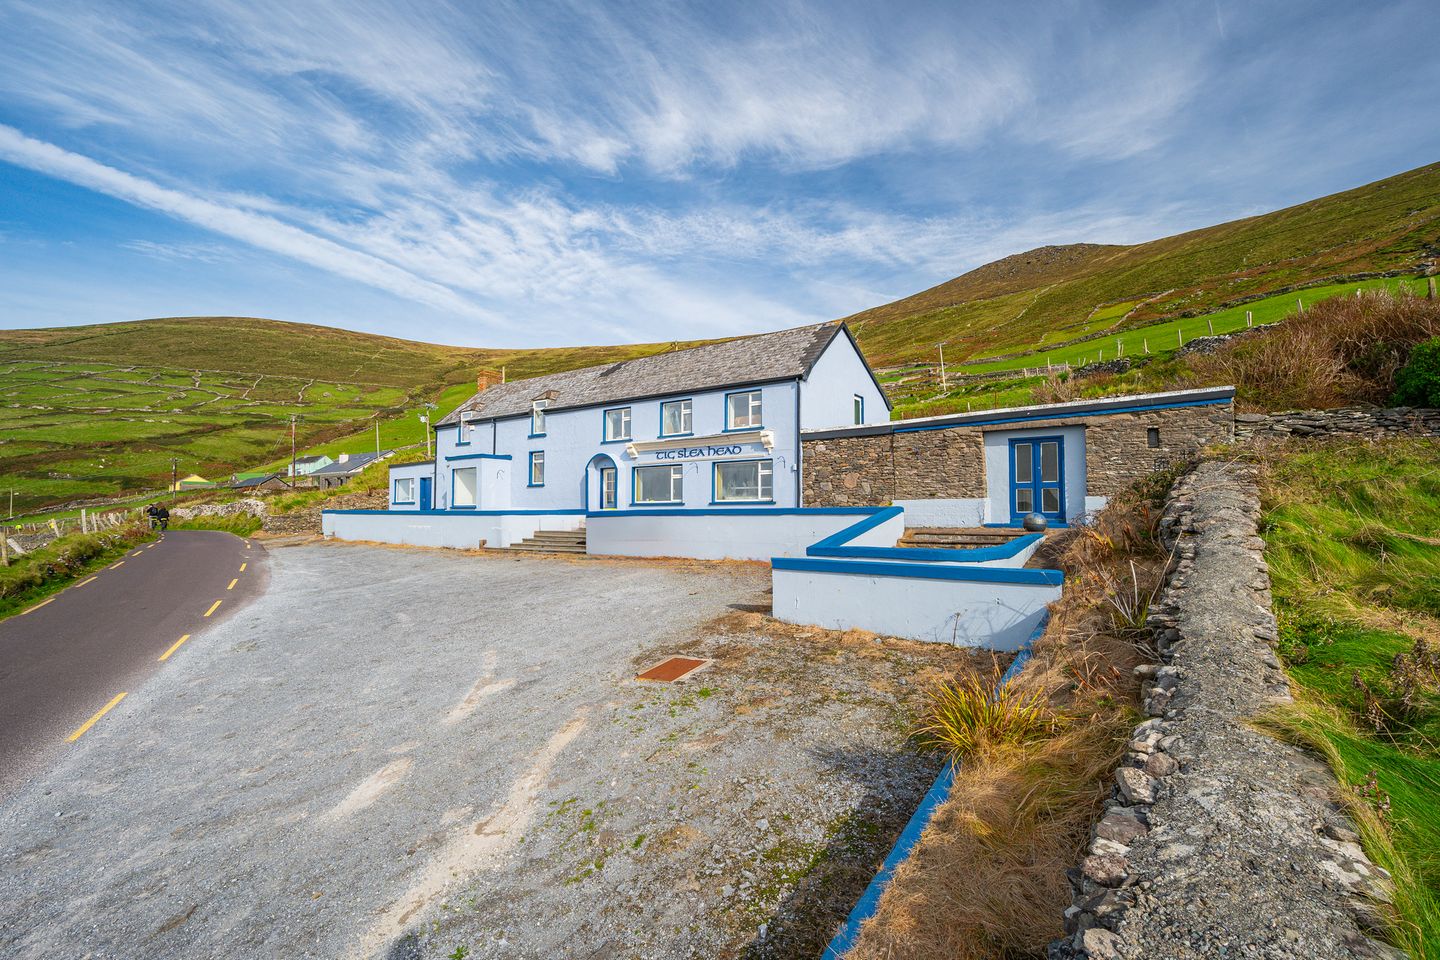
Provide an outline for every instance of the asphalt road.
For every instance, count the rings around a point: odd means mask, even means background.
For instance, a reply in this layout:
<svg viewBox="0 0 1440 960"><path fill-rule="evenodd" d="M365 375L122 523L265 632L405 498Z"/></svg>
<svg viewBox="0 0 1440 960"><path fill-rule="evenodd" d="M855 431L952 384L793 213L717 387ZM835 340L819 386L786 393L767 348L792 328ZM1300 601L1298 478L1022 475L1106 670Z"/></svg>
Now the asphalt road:
<svg viewBox="0 0 1440 960"><path fill-rule="evenodd" d="M14 790L99 724L120 722L116 708L151 674L186 654L186 646L204 642L204 631L264 591L267 577L265 551L258 543L216 531L171 531L159 541L130 551L123 559L0 624L0 797ZM190 638L171 650L186 634Z"/></svg>

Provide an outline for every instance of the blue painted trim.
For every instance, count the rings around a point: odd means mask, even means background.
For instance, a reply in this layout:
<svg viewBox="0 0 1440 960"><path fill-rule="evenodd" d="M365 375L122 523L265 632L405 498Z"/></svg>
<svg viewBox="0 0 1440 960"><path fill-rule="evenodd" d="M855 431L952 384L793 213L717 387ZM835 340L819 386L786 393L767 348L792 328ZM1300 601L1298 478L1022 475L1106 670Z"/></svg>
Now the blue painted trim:
<svg viewBox="0 0 1440 960"><path fill-rule="evenodd" d="M981 563L1012 558L1036 542L1043 539L1043 534L1037 533L1015 539L1004 545L963 549L949 549L843 546L828 547L813 545L806 550L807 556L842 558L899 560L930 562Z"/></svg>
<svg viewBox="0 0 1440 960"><path fill-rule="evenodd" d="M710 504L714 505L721 503L754 504L773 504L774 478L775 467L773 458L757 457L759 458L743 458L719 460L712 460ZM719 501L717 497L718 483L718 469L721 464L738 463L745 462L770 463L772 476L772 497L765 500L743 500Z"/></svg>
<svg viewBox="0 0 1440 960"><path fill-rule="evenodd" d="M817 508L795 507L735 507L723 509L710 509L692 508L680 511L672 510L659 510L651 512L643 509L639 510L588 512L586 517L675 516L740 516L754 515L758 516L809 515L866 515L881 509L874 507L837 507Z"/></svg>
<svg viewBox="0 0 1440 960"><path fill-rule="evenodd" d="M693 397L685 397L661 401L658 406L659 410L659 421L657 433L658 438L665 439L694 436L693 422L694 418L694 410ZM668 434L664 431L665 407L670 404L690 402L691 428L688 432Z"/></svg>
<svg viewBox="0 0 1440 960"><path fill-rule="evenodd" d="M455 505L455 478L457 473L464 469L476 470L476 485L475 494L478 500L480 491L479 487L480 483L480 479L477 467L467 467L463 468L455 468L450 471L451 487L449 502L451 509L458 509L473 510L479 504L460 506Z"/></svg>
<svg viewBox="0 0 1440 960"><path fill-rule="evenodd" d="M417 499L401 500L395 498L398 496L398 485L407 480L415 482L420 478L410 477L402 477L392 479L391 501L390 502L391 506L400 505L411 505L416 503Z"/></svg>
<svg viewBox="0 0 1440 960"><path fill-rule="evenodd" d="M912 427L894 427L893 433L918 432L933 430L952 429L960 427L983 426L1040 420L1056 420L1105 415L1207 405L1227 404L1233 402L1233 398L1226 397L1167 403L1134 405L1090 411L1062 412L1054 412L1007 418L971 421L947 424L937 424Z"/></svg>
<svg viewBox="0 0 1440 960"><path fill-rule="evenodd" d="M322 510L323 514L350 515L374 515L378 516L399 515L450 516L457 509L465 510L467 516L584 516L588 512L582 509L536 509L514 510L477 510L473 508L452 508L444 509L401 511L366 509L332 509ZM611 511L603 515L612 517L616 513Z"/></svg>
<svg viewBox="0 0 1440 960"><path fill-rule="evenodd" d="M741 503L755 505L772 505L776 503L774 499L764 500L744 500L718 501L713 499L709 502L711 506L720 506L729 503Z"/></svg>
<svg viewBox="0 0 1440 960"><path fill-rule="evenodd" d="M897 516L903 515L903 507L892 506L884 508L869 508L873 513L870 517L825 538L808 548L806 553L815 548L833 548L842 546L861 534Z"/></svg>
<svg viewBox="0 0 1440 960"><path fill-rule="evenodd" d="M544 464L544 450L537 451L529 451L527 459L527 487L534 488L542 487L545 485L543 476ZM542 477L539 483L535 482L535 458L538 453L541 458Z"/></svg>
<svg viewBox="0 0 1440 960"><path fill-rule="evenodd" d="M602 408L601 414L602 436L600 443L604 444L613 443L628 443L633 442L633 434L634 424L633 407L629 405ZM630 411L631 436L612 438L607 438L608 424L607 417L608 413L618 411Z"/></svg>
<svg viewBox="0 0 1440 960"><path fill-rule="evenodd" d="M1042 586L1058 586L1063 584L1064 574L1059 570L979 566L971 564L941 565L930 563L919 563L819 558L790 558L778 557L771 560L772 569L866 576L876 576L915 579L927 579Z"/></svg>
<svg viewBox="0 0 1440 960"><path fill-rule="evenodd" d="M402 506L413 505L418 502L415 500L405 500L407 501L391 500L392 504L398 506Z"/></svg>
<svg viewBox="0 0 1440 960"><path fill-rule="evenodd" d="M686 502L682 500L676 501L648 501L640 502L632 500L631 507L656 508L661 508L669 506L683 507ZM674 515L673 511L658 510L659 514ZM626 511L624 515L635 515L643 511ZM603 515L610 516L617 515L617 511L608 511ZM586 514L588 516L597 514Z"/></svg>
<svg viewBox="0 0 1440 960"><path fill-rule="evenodd" d="M880 898L899 865L908 859L939 806L948 798L954 784L955 766L947 759L932 786L902 831L881 867L855 905L841 929L830 942L820 960L838 960L854 946L863 923L874 915ZM1049 620L1046 613L997 683L995 693L1016 677L1031 657L1034 642L1041 636Z"/></svg>
<svg viewBox="0 0 1440 960"><path fill-rule="evenodd" d="M1023 529L1023 523L1019 522L988 522L981 525L987 528L1014 529ZM1050 523L1046 529L1068 529L1070 524L1062 522L1060 523Z"/></svg>
<svg viewBox="0 0 1440 960"><path fill-rule="evenodd" d="M448 509L455 511L476 511L479 509L474 505L455 505L457 506L452 506Z"/></svg>
<svg viewBox="0 0 1440 960"><path fill-rule="evenodd" d="M743 432L753 430L763 430L764 408L763 389L755 389L739 390L725 393L722 400L722 433ZM762 425L758 425L739 427L729 427L730 418L729 414L730 410L729 401L730 397L750 394L761 394Z"/></svg>
<svg viewBox="0 0 1440 960"><path fill-rule="evenodd" d="M475 454L467 454L455 456L448 456L444 458L447 462L476 459L486 459L509 460L513 459L512 455L501 455L490 453L477 453ZM409 463L401 466L409 466ZM395 466L390 469L397 469Z"/></svg>

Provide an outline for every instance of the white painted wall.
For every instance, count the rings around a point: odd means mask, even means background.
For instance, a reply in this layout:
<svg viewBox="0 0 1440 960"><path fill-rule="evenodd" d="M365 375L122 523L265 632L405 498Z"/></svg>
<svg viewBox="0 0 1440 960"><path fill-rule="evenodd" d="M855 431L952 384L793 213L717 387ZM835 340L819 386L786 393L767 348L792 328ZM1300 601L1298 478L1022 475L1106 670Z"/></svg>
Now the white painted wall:
<svg viewBox="0 0 1440 960"><path fill-rule="evenodd" d="M894 504L905 509L908 524L913 527L968 527L979 526L991 521L988 500L981 498L955 499L895 500Z"/></svg>
<svg viewBox="0 0 1440 960"><path fill-rule="evenodd" d="M618 513L590 514L586 521L588 554L654 557L686 557L703 559L768 560L776 556L793 557L803 556L808 546L864 519L865 514L799 513L751 514L679 514L660 516ZM894 522L870 532L874 545L893 546L903 529L903 518L896 529Z"/></svg>
<svg viewBox="0 0 1440 960"><path fill-rule="evenodd" d="M389 509L416 510L418 506L420 478L431 478L434 468L434 463L413 463L391 466L388 471L390 484L388 498ZM396 479L414 479L414 501L407 503L397 503L395 499ZM432 488L432 508L436 507Z"/></svg>
<svg viewBox="0 0 1440 960"><path fill-rule="evenodd" d="M472 465L475 461L451 461L446 458L473 453L509 454L508 501L486 508L526 510L599 508L593 489L593 472L587 469L595 455L603 452L614 460L618 468L619 509L630 509L633 495L633 466L680 462L684 469L684 508L711 509L713 463L718 459L770 459L774 475L774 506L796 506L798 467L797 382L791 381L756 386L762 393L764 429L773 435L773 446L768 452L760 443L741 444L739 452L673 459L652 452L630 457L626 443L603 441L603 411L621 406L631 407L632 439L639 441L660 439L660 404L666 400L691 398L695 448L734 447L725 434L724 396L738 390L722 390L681 394L626 404L549 412L544 437L531 437L529 416L475 425L470 446L457 444L458 427L450 426L437 429L437 458L441 466L437 487L449 495L451 467ZM546 465L544 486L529 486L529 453L544 450Z"/></svg>
<svg viewBox="0 0 1440 960"><path fill-rule="evenodd" d="M1043 621L1047 604L1059 599L1061 586L1008 584L772 569L773 616L784 621L839 630L860 629L891 636L1008 651L1018 650Z"/></svg>
<svg viewBox="0 0 1440 960"><path fill-rule="evenodd" d="M1066 521L1077 520L1085 516L1087 480L1085 450L1085 428L1081 425L1050 428L984 431L987 504L987 522L1006 523L1011 519L1009 505L1009 440L1029 437L1060 436L1064 437L1064 490Z"/></svg>
<svg viewBox="0 0 1440 960"><path fill-rule="evenodd" d="M572 530L585 525L582 515L518 515L462 511L418 514L396 511L349 513L327 511L322 514L322 530L325 536L339 539L409 545L471 549L481 546L499 547L508 546L531 535L537 530Z"/></svg>
<svg viewBox="0 0 1440 960"><path fill-rule="evenodd" d="M884 423L889 421L889 406L849 338L842 332L836 335L813 366L808 377L801 385L801 427L805 430L854 425L853 399L858 393L864 400L864 424Z"/></svg>

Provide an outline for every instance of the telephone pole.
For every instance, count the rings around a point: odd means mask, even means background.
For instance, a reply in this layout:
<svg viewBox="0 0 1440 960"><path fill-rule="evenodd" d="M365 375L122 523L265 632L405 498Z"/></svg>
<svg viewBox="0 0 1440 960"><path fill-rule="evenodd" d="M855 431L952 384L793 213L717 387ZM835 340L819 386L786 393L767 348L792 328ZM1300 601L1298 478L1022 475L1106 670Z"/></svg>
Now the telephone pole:
<svg viewBox="0 0 1440 960"><path fill-rule="evenodd" d="M946 374L943 352L943 342L938 344L940 364L940 371L942 383L942 391L948 393L948 382Z"/></svg>
<svg viewBox="0 0 1440 960"><path fill-rule="evenodd" d="M178 458L172 457L172 506L176 503L178 491Z"/></svg>
<svg viewBox="0 0 1440 960"><path fill-rule="evenodd" d="M375 433L376 453L377 459L380 453L380 425L377 412L375 424Z"/></svg>
<svg viewBox="0 0 1440 960"><path fill-rule="evenodd" d="M299 418L299 414L291 414L290 417L292 448L292 452L290 476L293 482L296 476L296 424Z"/></svg>

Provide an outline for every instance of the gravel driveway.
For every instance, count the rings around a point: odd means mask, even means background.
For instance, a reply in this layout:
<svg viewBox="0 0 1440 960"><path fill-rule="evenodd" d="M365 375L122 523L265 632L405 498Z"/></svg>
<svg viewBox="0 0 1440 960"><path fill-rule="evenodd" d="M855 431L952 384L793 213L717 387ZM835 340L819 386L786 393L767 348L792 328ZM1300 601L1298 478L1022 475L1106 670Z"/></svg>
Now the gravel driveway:
<svg viewBox="0 0 1440 960"><path fill-rule="evenodd" d="M768 569L755 565L568 560L340 545L274 548L268 594L204 634L0 809L0 955L7 957L659 957L812 956L857 896L933 777L938 764L905 748L903 732L918 680L937 670L969 668L972 654L944 647L790 627L767 618ZM633 674L671 652L696 652L717 661L691 681L673 686L635 682Z"/></svg>

